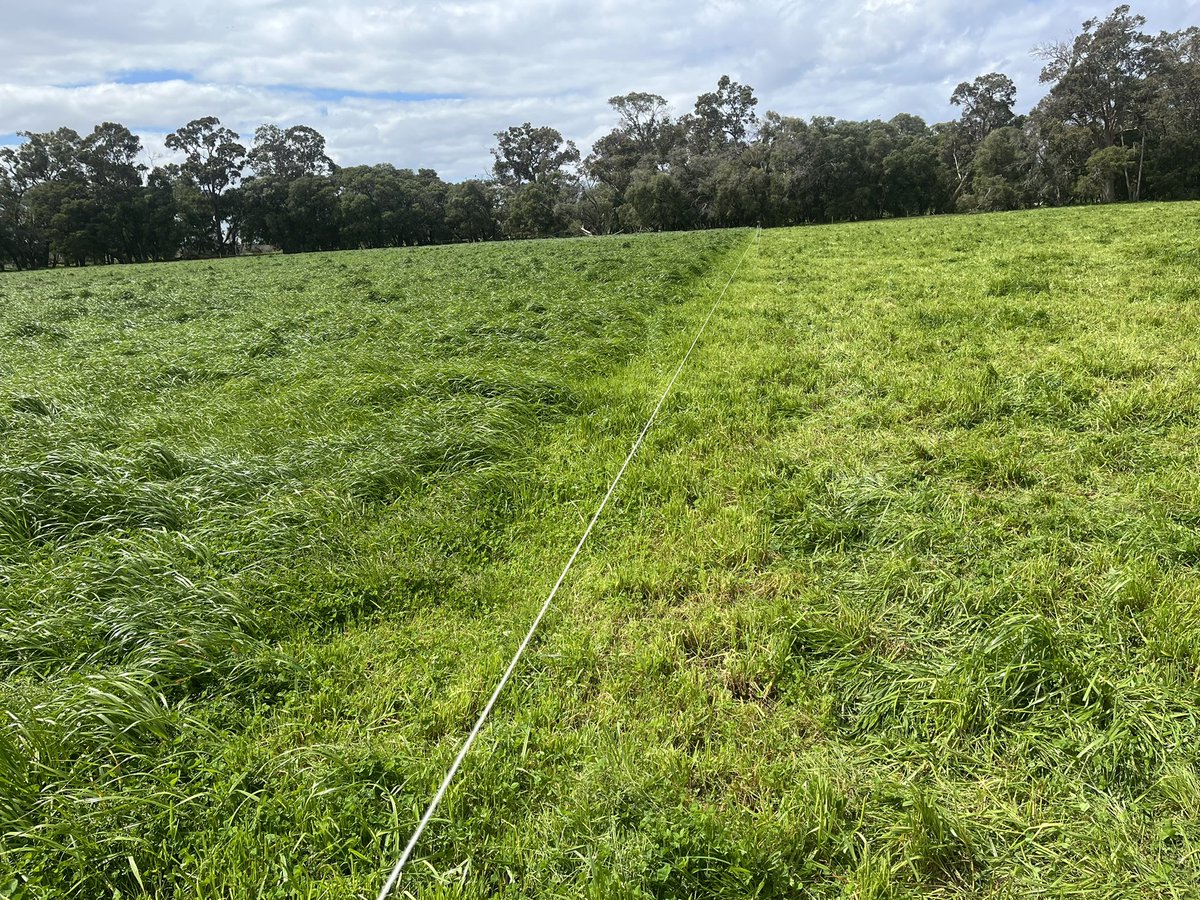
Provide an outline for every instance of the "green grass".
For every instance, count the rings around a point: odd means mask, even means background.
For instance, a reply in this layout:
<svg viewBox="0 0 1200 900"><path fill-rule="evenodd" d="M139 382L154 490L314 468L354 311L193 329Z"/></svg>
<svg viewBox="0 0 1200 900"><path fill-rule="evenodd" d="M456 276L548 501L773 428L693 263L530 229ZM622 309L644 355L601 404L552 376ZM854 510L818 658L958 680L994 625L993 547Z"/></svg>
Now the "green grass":
<svg viewBox="0 0 1200 900"><path fill-rule="evenodd" d="M420 897L638 897L1197 896L1200 853L1200 205L1176 203L764 231L427 836L401 887ZM407 837L750 233L724 232L83 270L0 277L0 897L372 897Z"/></svg>

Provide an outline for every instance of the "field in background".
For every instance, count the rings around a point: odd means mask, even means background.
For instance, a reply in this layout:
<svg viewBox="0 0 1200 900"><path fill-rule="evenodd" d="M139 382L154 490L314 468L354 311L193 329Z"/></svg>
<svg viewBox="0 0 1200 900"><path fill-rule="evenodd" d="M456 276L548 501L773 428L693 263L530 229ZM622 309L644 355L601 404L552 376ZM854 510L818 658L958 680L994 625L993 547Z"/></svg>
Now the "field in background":
<svg viewBox="0 0 1200 900"><path fill-rule="evenodd" d="M426 837L406 887L423 896L596 897L1186 895L1200 870L1200 205L1179 204L917 220L763 232L534 648ZM130 267L0 276L0 758L0 897L372 897L686 345L752 234L721 232Z"/></svg>

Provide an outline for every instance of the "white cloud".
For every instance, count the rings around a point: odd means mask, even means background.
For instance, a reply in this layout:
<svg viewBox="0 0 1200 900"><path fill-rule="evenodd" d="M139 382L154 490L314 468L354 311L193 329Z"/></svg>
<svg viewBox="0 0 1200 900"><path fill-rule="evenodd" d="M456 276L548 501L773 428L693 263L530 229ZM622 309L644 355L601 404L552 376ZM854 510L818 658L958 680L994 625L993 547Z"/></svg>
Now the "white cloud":
<svg viewBox="0 0 1200 900"><path fill-rule="evenodd" d="M487 171L493 132L524 121L554 125L584 148L612 124L606 98L635 89L662 93L682 112L724 72L755 87L761 110L775 109L787 114L888 118L903 110L937 121L954 115L946 100L955 84L987 71L1005 71L1017 81L1022 106L1031 105L1041 93L1032 46L1077 32L1082 20L1112 11L1105 3L981 0L968 6L949 0L858 0L836 3L807 0L668 0L651 4L643 0L448 0L352 3L335 0L207 0L139 2L62 0L51 4L21 4L8 11L0 42L0 134L68 125L82 131L101 121L115 120L139 129L151 153L162 153L162 134L200 115L215 115L249 139L256 124L311 124L327 137L332 155L342 164L387 161L406 166L432 166L451 179L476 176ZM1154 31L1198 24L1193 2L1152 0L1136 5ZM187 73L192 80L122 85L131 71L168 70ZM362 92L448 95L456 99L410 101L364 98Z"/></svg>

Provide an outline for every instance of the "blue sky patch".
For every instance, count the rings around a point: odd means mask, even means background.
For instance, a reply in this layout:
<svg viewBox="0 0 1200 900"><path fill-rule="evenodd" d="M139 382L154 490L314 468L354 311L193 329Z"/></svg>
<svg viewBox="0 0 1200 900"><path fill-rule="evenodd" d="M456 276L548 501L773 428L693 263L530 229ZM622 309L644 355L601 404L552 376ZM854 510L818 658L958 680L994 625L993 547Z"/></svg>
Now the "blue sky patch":
<svg viewBox="0 0 1200 900"><path fill-rule="evenodd" d="M15 133L0 133L0 146L7 145L17 145L23 143L25 139Z"/></svg>
<svg viewBox="0 0 1200 900"><path fill-rule="evenodd" d="M115 83L129 85L159 83L171 81L181 81L190 82L194 80L194 76L186 71L170 69L132 69L117 73L112 77Z"/></svg>

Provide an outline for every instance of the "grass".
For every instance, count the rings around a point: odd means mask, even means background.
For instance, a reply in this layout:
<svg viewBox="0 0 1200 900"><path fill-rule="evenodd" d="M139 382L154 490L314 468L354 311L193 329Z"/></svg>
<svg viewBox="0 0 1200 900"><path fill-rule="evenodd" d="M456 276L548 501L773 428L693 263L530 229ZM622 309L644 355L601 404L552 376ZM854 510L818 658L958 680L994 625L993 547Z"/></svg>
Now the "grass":
<svg viewBox="0 0 1200 900"><path fill-rule="evenodd" d="M757 897L1194 896L1200 877L1200 353L1200 206L1175 203L765 231L428 834L402 886L420 897ZM0 653L0 897L372 897L710 303L751 236L734 232L360 253L14 275L0 279Z"/></svg>

